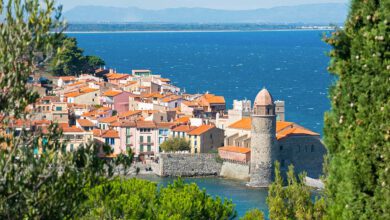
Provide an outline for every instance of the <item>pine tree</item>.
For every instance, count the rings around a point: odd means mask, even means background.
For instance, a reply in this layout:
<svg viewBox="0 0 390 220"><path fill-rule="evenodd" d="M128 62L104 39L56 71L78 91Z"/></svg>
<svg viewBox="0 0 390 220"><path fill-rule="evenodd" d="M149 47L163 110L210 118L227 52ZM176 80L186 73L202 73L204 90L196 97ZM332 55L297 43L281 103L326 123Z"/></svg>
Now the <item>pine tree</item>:
<svg viewBox="0 0 390 220"><path fill-rule="evenodd" d="M390 41L389 37L390 9L390 0L354 0L351 4L351 8L344 29L336 31L326 40L334 49L330 52L331 62L329 71L335 74L338 80L334 86L330 89L331 111L325 115L325 142L328 150L326 187L327 193L327 214L329 219L390 219L390 83Z"/></svg>

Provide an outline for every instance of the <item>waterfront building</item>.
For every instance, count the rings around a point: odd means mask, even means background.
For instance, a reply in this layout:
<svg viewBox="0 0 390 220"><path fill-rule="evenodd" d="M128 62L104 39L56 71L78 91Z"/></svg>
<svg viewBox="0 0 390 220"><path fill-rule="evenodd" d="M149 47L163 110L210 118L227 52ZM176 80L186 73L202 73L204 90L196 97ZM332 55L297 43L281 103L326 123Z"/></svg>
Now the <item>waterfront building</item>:
<svg viewBox="0 0 390 220"><path fill-rule="evenodd" d="M85 87L80 89L79 89L76 91L71 92L67 93L64 94L65 99L64 101L68 103L76 103L90 105L96 105L100 104L99 100L99 96L100 92L99 89L95 89L87 87Z"/></svg>
<svg viewBox="0 0 390 220"><path fill-rule="evenodd" d="M308 176L318 178L322 173L323 156L327 152L320 138L320 135L295 123L277 120L276 111L276 104L268 90L264 89L257 94L254 104L251 116L240 119L227 127L225 131L225 146L230 146L234 147L229 152L229 154L223 153L219 155L224 159L229 160L235 158L234 153L238 158L242 147L251 151L251 158L248 166L250 171L248 175L250 179L249 185L256 187L266 187L273 181L273 165L276 160L280 161L282 174L288 170L288 165L293 164L297 173L306 172Z"/></svg>
<svg viewBox="0 0 390 220"><path fill-rule="evenodd" d="M224 146L223 145L224 136L224 132L223 130L218 128L213 125L202 125L186 133L190 142L191 152L192 153L208 153L212 151L217 151L218 147Z"/></svg>
<svg viewBox="0 0 390 220"><path fill-rule="evenodd" d="M86 131L78 127L74 126L69 126L65 125L61 127L63 134L62 138L60 141L66 142L66 151L73 151L78 149L79 147L84 146L89 143L93 140L93 133L90 131Z"/></svg>

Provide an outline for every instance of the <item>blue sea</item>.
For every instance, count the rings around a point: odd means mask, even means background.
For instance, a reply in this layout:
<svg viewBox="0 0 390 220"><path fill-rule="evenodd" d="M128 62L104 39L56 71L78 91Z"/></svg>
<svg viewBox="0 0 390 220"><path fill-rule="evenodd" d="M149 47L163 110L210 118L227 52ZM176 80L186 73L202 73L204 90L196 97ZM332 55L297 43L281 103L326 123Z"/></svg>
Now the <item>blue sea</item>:
<svg viewBox="0 0 390 220"><path fill-rule="evenodd" d="M155 73L171 79L173 83L191 93L208 92L225 96L227 103L227 107L231 108L234 99L254 99L259 90L265 87L269 90L275 99L284 100L286 104L286 120L297 123L318 133L322 134L324 112L330 109L330 104L328 98L328 88L336 79L327 72L329 60L326 54L330 49L321 39L325 31L262 31L258 32L160 32L138 33L90 33L68 34L78 39L79 46L83 48L88 55L98 55L106 61L107 67L114 68L119 72L130 73L132 69L150 69ZM240 215L244 214L247 210L256 207L266 212L266 191L260 190L247 189L244 183L221 179L200 178L187 180L198 184L213 196L226 197L234 202ZM169 180L157 178L156 181L165 183Z"/></svg>

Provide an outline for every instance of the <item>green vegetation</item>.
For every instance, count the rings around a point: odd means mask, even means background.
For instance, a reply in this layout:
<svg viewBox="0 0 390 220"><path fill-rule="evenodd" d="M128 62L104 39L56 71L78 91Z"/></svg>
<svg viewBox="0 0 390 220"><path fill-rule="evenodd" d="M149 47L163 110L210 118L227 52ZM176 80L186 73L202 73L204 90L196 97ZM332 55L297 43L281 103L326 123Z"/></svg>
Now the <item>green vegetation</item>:
<svg viewBox="0 0 390 220"><path fill-rule="evenodd" d="M233 203L227 200L223 201L219 198L214 199L203 190L200 190L196 184L185 184L180 180L176 181L168 186L159 189L156 184L149 181L137 179L117 179L93 188L87 192L88 200L85 204L85 208L89 212L82 218L87 219L175 219L179 220L186 219L232 219L236 214Z"/></svg>
<svg viewBox="0 0 390 220"><path fill-rule="evenodd" d="M162 143L160 147L165 152L170 152L185 151L189 151L190 149L190 142L188 141L184 138L179 138L175 137L177 138L171 138Z"/></svg>
<svg viewBox="0 0 390 220"><path fill-rule="evenodd" d="M100 67L105 65L105 62L100 58L96 56L83 56L84 50L78 47L76 38L67 37L66 35L61 35L55 43L56 47L60 48L56 54L51 61L49 68L55 75L60 76L73 75L77 75L83 73L94 73L94 70Z"/></svg>
<svg viewBox="0 0 390 220"><path fill-rule="evenodd" d="M379 1L369 0L363 1L353 0L351 6L351 10L344 29L336 32L326 40L334 49L330 52L331 62L329 71L335 74L339 80L330 90L330 97L332 110L325 115L325 142L328 150L326 187L327 193L327 213L330 219L390 219L390 177L389 173L390 165L390 80L390 1Z"/></svg>
<svg viewBox="0 0 390 220"><path fill-rule="evenodd" d="M249 210L242 218L239 219L244 220L264 220L264 215L260 210L256 209L251 209L253 210Z"/></svg>
<svg viewBox="0 0 390 220"><path fill-rule="evenodd" d="M268 194L267 203L269 207L269 217L272 219L323 219L325 212L324 199L316 199L313 201L313 196L309 187L305 185L304 180L305 174L300 174L298 181L294 172L294 167L291 165L287 174L287 184L288 185L284 186L284 182L282 177L280 173L280 166L279 162L275 162L275 179L274 183L270 186Z"/></svg>

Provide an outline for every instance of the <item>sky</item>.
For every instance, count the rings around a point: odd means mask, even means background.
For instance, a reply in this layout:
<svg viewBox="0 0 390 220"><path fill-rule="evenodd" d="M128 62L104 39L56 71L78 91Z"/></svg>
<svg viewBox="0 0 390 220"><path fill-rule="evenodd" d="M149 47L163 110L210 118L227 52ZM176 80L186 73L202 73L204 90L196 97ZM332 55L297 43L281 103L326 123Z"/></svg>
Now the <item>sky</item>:
<svg viewBox="0 0 390 220"><path fill-rule="evenodd" d="M97 5L101 6L124 7L137 7L145 9L162 9L166 8L189 7L198 7L219 9L236 10L251 9L264 8L268 8L280 6L284 6L305 4L328 3L343 3L347 4L349 0L58 0L56 1L64 6L64 12L74 7L82 5Z"/></svg>

